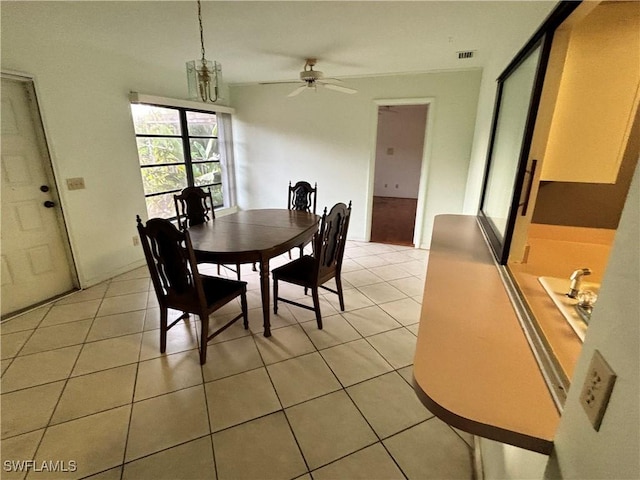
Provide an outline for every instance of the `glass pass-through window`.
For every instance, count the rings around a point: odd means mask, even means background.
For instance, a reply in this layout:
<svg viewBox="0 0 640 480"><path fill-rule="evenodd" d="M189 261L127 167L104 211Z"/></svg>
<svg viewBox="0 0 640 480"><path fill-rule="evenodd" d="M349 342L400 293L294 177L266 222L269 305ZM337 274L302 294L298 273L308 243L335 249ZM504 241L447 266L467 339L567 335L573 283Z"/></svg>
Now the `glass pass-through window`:
<svg viewBox="0 0 640 480"><path fill-rule="evenodd" d="M194 111L182 108L164 107L142 104L131 104L139 159L148 215L152 217L170 218L175 217L173 196L187 186L198 186L211 189L214 207L223 207L223 181L219 132L220 124L216 113Z"/></svg>

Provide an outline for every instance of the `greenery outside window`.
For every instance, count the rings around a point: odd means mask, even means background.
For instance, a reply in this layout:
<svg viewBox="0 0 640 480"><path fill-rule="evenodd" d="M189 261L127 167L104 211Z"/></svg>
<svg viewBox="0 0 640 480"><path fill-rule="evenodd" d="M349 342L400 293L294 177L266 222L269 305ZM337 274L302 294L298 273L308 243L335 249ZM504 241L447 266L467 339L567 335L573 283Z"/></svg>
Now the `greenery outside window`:
<svg viewBox="0 0 640 480"><path fill-rule="evenodd" d="M219 137L220 124L217 113L197 111L179 107L169 107L144 104L132 104L131 107L136 137L141 173L145 194L148 217L175 218L173 196L187 186L198 186L211 189L214 207L224 206L223 175Z"/></svg>

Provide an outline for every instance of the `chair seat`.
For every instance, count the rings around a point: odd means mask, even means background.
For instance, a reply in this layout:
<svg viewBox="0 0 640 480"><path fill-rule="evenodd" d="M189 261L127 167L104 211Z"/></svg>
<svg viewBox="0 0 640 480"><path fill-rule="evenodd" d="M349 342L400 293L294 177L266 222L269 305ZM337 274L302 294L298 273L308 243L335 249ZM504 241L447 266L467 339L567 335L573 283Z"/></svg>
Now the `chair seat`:
<svg viewBox="0 0 640 480"><path fill-rule="evenodd" d="M276 279L303 286L311 286L314 282L314 274L315 260L312 256L306 255L272 270L272 274L275 280Z"/></svg>
<svg viewBox="0 0 640 480"><path fill-rule="evenodd" d="M242 281L239 281L216 277L201 275L203 287L208 307L221 303L223 304L239 295L246 287L247 283Z"/></svg>

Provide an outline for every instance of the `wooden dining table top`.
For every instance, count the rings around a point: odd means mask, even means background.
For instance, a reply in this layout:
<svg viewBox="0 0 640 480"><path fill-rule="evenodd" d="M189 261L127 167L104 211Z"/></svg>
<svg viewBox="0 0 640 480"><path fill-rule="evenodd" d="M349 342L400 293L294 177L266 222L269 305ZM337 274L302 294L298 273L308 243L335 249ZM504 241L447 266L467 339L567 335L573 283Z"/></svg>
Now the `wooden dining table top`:
<svg viewBox="0 0 640 480"><path fill-rule="evenodd" d="M260 256L270 252L269 258L284 252L299 244L301 240L306 240L316 231L320 217L315 214L285 209L261 209L241 211L216 218L212 221L188 228L194 250L201 255L208 255L222 257L228 260L232 257L241 263L246 262L258 261Z"/></svg>

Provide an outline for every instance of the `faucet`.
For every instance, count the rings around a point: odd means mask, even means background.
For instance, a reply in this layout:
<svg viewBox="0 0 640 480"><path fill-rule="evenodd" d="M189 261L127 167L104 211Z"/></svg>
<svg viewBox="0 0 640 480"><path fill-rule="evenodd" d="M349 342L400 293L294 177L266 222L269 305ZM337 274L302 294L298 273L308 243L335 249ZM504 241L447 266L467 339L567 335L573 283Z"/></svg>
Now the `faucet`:
<svg viewBox="0 0 640 480"><path fill-rule="evenodd" d="M580 288L580 283L583 276L589 275L593 272L588 268L583 268L575 270L570 277L571 282L569 290L565 295L571 298L576 298Z"/></svg>

